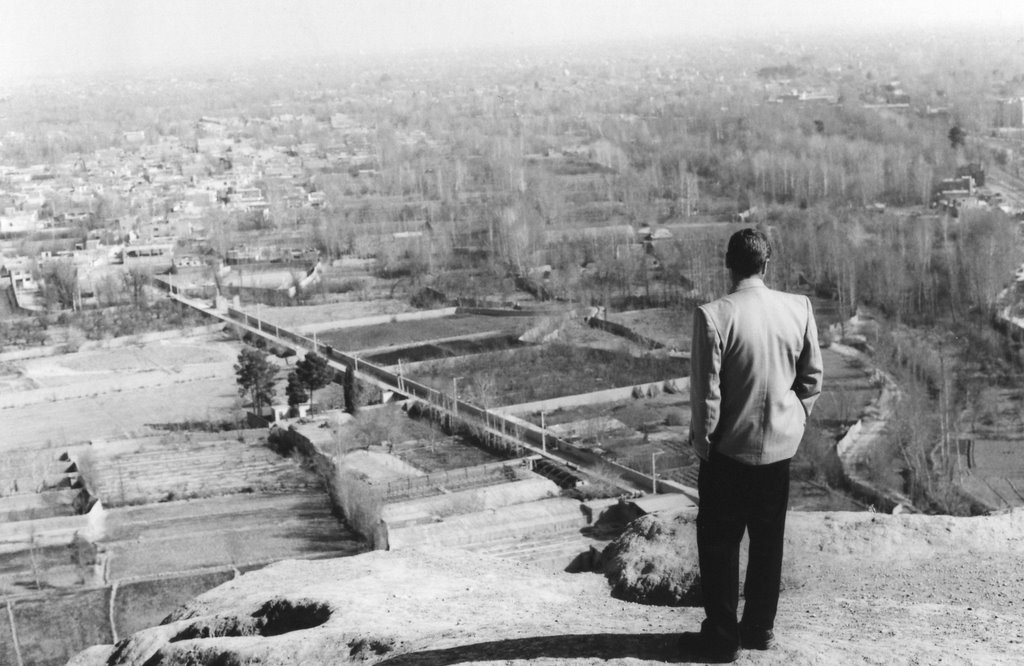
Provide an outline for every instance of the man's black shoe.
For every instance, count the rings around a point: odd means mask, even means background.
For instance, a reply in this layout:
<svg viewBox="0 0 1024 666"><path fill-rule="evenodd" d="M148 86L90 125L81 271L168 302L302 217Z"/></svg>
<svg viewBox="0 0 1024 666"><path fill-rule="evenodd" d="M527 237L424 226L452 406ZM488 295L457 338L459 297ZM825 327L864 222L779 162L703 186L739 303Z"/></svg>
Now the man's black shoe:
<svg viewBox="0 0 1024 666"><path fill-rule="evenodd" d="M680 635L678 642L679 657L685 660L706 663L732 663L738 659L740 652L739 646L711 639L707 635L696 632L687 632Z"/></svg>
<svg viewBox="0 0 1024 666"><path fill-rule="evenodd" d="M773 630L769 629L752 629L746 628L741 625L740 628L741 644L744 649L755 650L768 650L774 648L777 644Z"/></svg>

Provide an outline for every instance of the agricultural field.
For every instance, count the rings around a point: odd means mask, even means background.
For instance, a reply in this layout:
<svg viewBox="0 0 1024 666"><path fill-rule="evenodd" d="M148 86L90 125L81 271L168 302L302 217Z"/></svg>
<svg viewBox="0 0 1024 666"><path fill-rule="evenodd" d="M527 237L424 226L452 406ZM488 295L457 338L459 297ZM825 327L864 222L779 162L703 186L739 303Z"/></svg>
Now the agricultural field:
<svg viewBox="0 0 1024 666"><path fill-rule="evenodd" d="M173 341L155 342L137 346L102 349L7 363L0 400L0 413L5 424L2 447L64 446L103 437L120 437L153 433L184 422L235 422L241 414L233 367L240 345L220 334Z"/></svg>
<svg viewBox="0 0 1024 666"><path fill-rule="evenodd" d="M610 315L609 320L615 323L622 324L641 336L659 342L670 349L686 350L690 349L691 342L693 314L689 308L663 308L655 309L623 312Z"/></svg>
<svg viewBox="0 0 1024 666"><path fill-rule="evenodd" d="M992 386L983 389L975 407L966 411L961 420L967 424L960 437L972 443L970 449L963 449L957 471L966 490L991 506L999 509L1024 506L1024 441L1021 437L1021 424L1024 419L1024 411L1021 407L1022 393L1019 389L1009 389Z"/></svg>
<svg viewBox="0 0 1024 666"><path fill-rule="evenodd" d="M242 493L283 493L319 485L318 477L302 467L297 460L281 457L268 446L266 430L258 429L216 433L171 432L161 435L110 441L94 441L90 446L77 448L71 456L84 477L90 493L109 507L157 503L180 499L203 498Z"/></svg>
<svg viewBox="0 0 1024 666"><path fill-rule="evenodd" d="M260 316L265 321L290 330L297 331L308 325L319 325L323 323L410 312L416 310L407 301L395 299L385 299L357 300L353 298L326 303L307 305L298 305L283 307L260 306ZM245 307L255 314L255 307L250 305Z"/></svg>
<svg viewBox="0 0 1024 666"><path fill-rule="evenodd" d="M99 542L99 556L105 560L108 579L118 580L227 565L236 566L263 564L280 559L347 555L362 551L366 547L344 524L333 517L326 491L318 487L284 493L266 494L237 494L214 498L169 502L108 510L106 521L107 537Z"/></svg>
<svg viewBox="0 0 1024 666"><path fill-rule="evenodd" d="M424 473L471 467L502 459L494 453L480 447L461 435L446 432L436 423L424 417L413 417L396 405L386 405L362 410L353 418L336 427L331 437L333 441L320 444L327 452L339 455L347 451L358 448L383 451Z"/></svg>
<svg viewBox="0 0 1024 666"><path fill-rule="evenodd" d="M225 375L217 378L201 379L125 390L113 388L81 398L43 402L3 409L0 413L4 419L4 448L10 443L19 447L65 446L83 442L95 437L122 437L156 432L188 422L205 423L235 422L240 416L238 395L232 376Z"/></svg>
<svg viewBox="0 0 1024 666"><path fill-rule="evenodd" d="M535 323L531 317L497 317L478 315L457 314L452 316L412 321L397 322L347 329L340 329L318 333L318 342L331 345L339 350L354 351L385 348L391 346L405 346L429 341L494 332L521 334Z"/></svg>
<svg viewBox="0 0 1024 666"><path fill-rule="evenodd" d="M563 343L479 354L421 365L412 374L416 380L443 391L451 391L454 378L458 378L459 397L487 407L506 406L571 395L683 377L688 375L689 365L686 359L663 356L635 356L625 351L576 346Z"/></svg>
<svg viewBox="0 0 1024 666"><path fill-rule="evenodd" d="M52 509L50 518L5 524L0 560L0 590L13 593L55 589L76 589L84 585L229 566L258 566L284 558L340 556L364 550L366 544L337 517L320 476L300 459L282 456L269 447L264 430L240 430L227 434L181 431L136 438L98 441L70 449L71 460L82 481L63 491L48 491L54 503L69 494L91 513L86 517ZM3 499L6 506L22 498L35 498L29 491ZM52 469L38 472L52 477ZM53 457L53 450L39 451Z"/></svg>
<svg viewBox="0 0 1024 666"><path fill-rule="evenodd" d="M962 481L965 488L991 506L1002 509L1024 506L1024 440L1019 438L1011 439L974 439L973 444L973 453L970 463L961 465Z"/></svg>
<svg viewBox="0 0 1024 666"><path fill-rule="evenodd" d="M422 471L428 473L465 468L494 462L501 459L494 453L480 447L462 437L456 435L430 439L409 440L395 444L391 449L391 454Z"/></svg>

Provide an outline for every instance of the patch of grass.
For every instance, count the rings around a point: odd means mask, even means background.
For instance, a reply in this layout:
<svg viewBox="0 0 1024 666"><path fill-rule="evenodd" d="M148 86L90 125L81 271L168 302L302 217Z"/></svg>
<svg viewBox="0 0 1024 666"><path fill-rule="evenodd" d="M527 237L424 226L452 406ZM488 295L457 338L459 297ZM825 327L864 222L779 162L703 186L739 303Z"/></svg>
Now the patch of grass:
<svg viewBox="0 0 1024 666"><path fill-rule="evenodd" d="M472 315L458 315L448 317L401 322L392 322L385 324L322 332L318 334L320 342L330 344L339 350L355 350L384 347L394 345L405 345L437 339L501 330L524 330L530 323L529 318L500 318Z"/></svg>

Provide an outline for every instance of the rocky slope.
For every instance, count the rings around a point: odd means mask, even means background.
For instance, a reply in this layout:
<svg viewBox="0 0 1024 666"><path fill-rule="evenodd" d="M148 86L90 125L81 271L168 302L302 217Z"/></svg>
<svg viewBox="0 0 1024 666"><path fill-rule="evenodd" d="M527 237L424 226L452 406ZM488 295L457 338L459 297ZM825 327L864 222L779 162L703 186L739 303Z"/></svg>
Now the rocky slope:
<svg viewBox="0 0 1024 666"><path fill-rule="evenodd" d="M390 665L505 664L644 664L693 662L673 649L677 632L697 630L703 611L693 606L669 606L692 597L694 558L692 516L683 514L640 518L607 553L608 575L549 573L527 565L465 553L422 550L372 553L328 561L287 561L241 577L204 594L173 613L163 625L139 632L115 646L96 646L72 659L72 665L287 664L386 664ZM789 514L786 573L777 630L781 645L769 652L743 652L739 664L1024 664L1024 510L995 516L968 519L860 513Z"/></svg>

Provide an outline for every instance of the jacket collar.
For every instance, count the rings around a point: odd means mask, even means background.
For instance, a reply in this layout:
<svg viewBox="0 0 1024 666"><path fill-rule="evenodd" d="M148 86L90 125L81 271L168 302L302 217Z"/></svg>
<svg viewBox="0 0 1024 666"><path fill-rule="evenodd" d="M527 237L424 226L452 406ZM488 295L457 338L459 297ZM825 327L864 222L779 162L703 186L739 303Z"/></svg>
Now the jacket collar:
<svg viewBox="0 0 1024 666"><path fill-rule="evenodd" d="M762 278L758 276L750 276L752 277L745 278L738 282L730 291L730 293L735 293L735 292L747 289L760 287L765 288L766 286Z"/></svg>

